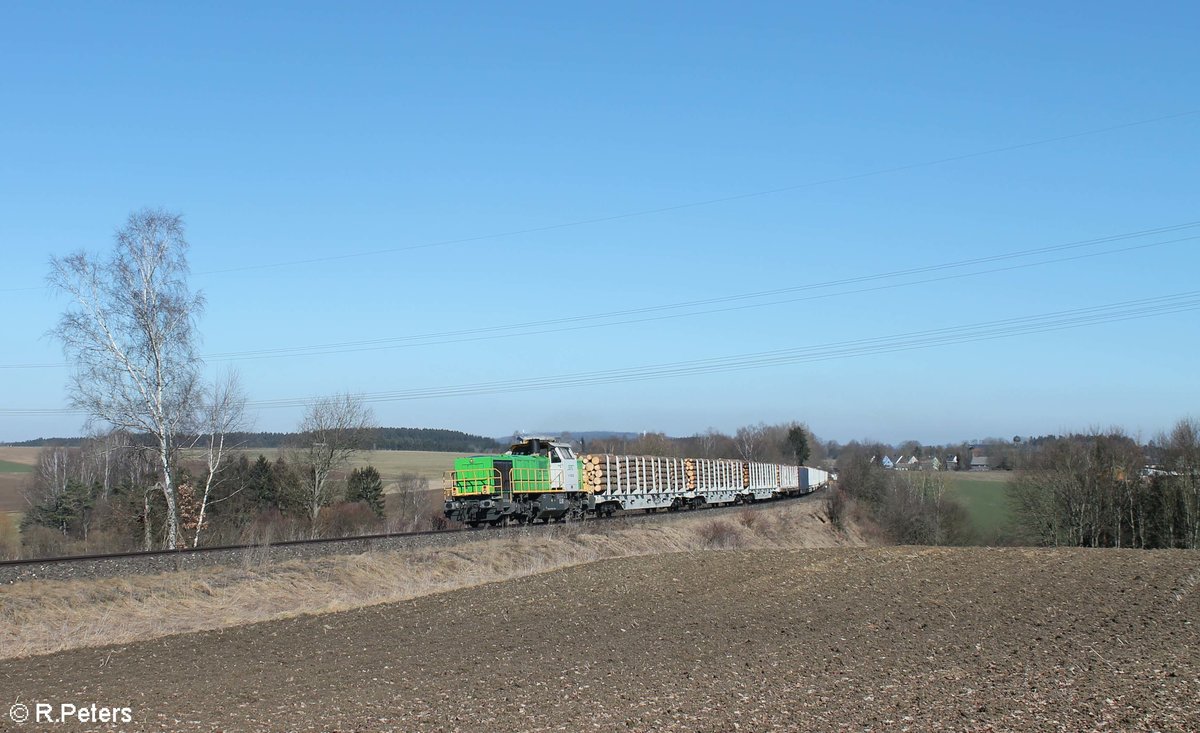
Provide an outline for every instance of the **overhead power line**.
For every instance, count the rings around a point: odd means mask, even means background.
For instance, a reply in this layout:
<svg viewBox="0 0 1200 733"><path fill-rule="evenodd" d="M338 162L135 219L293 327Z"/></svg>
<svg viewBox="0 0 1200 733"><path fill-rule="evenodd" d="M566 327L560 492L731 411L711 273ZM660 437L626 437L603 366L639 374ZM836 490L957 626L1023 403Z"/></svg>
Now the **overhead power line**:
<svg viewBox="0 0 1200 733"><path fill-rule="evenodd" d="M1198 239L1200 235L1184 237L995 268L791 298L681 312L671 312L708 305L717 305L896 279L972 266L1093 247L1149 236L1200 228L1200 220L1107 236L911 268L775 289L575 316L420 334L311 345L207 354L202 358L213 361L230 361L353 353L532 336L699 316L776 306L980 276L1170 245ZM66 368L69 363L1 364L0 369L29 369Z"/></svg>
<svg viewBox="0 0 1200 733"><path fill-rule="evenodd" d="M427 387L359 394L366 403L377 403L468 396L656 380L704 374L741 371L916 350L1079 328L1200 310L1200 290L1047 313L816 345L615 369L437 387ZM270 409L300 407L310 403L312 398L280 398L247 402L247 408ZM79 414L76 410L1 408L0 416L35 416Z"/></svg>
<svg viewBox="0 0 1200 733"><path fill-rule="evenodd" d="M237 352L214 353L205 357L217 361L350 353L416 346L441 345L483 340L491 340L641 323L767 307L986 275L1170 245L1200 239L1200 235L1177 238L1034 262L863 288L748 304L677 313L668 312L693 307L745 301L856 284L881 281L1052 252L1098 245L1158 233L1177 231L1200 226L1200 221L1186 224L1056 246L864 276L860 276L784 288L601 313L433 333L304 346Z"/></svg>

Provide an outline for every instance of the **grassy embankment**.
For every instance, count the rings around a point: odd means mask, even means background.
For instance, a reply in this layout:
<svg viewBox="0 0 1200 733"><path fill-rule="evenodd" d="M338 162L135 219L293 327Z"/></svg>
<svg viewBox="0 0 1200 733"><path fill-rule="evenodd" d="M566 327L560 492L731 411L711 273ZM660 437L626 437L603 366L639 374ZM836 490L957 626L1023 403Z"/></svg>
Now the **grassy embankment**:
<svg viewBox="0 0 1200 733"><path fill-rule="evenodd" d="M556 525L530 536L490 537L482 530L474 541L444 549L385 551L265 564L256 551L247 551L236 566L120 578L26 581L0 588L0 658L42 654L68 648L105 645L404 600L445 591L531 575L604 559L728 548L793 549L866 544L854 529L840 534L818 515L822 507L816 500L758 507L714 517L701 512L667 521L629 523L617 521Z"/></svg>

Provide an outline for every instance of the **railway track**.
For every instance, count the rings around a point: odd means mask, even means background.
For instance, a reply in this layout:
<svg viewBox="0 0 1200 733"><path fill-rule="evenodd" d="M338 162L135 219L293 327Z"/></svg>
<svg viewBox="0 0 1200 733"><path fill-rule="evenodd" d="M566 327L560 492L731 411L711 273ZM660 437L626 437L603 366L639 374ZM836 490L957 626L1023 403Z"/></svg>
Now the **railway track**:
<svg viewBox="0 0 1200 733"><path fill-rule="evenodd" d="M585 526L594 523L633 523L647 521L670 521L702 512L709 516L741 511L765 511L782 503L811 500L821 491L808 494L749 504L713 506L692 510L647 512L622 512L610 517L589 519L583 522L522 525L475 529L452 529L282 541L268 544L250 544L80 555L0 561L0 585L29 580L63 580L85 577L109 577L241 564L258 564L288 559L301 559L340 554L355 554L364 552L448 547L464 543L502 537L529 536L570 526Z"/></svg>

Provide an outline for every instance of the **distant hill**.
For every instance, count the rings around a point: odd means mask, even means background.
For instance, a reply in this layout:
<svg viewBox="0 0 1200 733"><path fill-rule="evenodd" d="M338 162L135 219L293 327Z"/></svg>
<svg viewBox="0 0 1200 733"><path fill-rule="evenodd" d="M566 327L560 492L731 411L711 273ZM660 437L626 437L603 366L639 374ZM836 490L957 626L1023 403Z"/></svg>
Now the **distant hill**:
<svg viewBox="0 0 1200 733"><path fill-rule="evenodd" d="M79 446L82 441L82 437L61 438L63 437L53 437L51 438L40 438L18 442L8 442L0 443L0 446L9 447L62 447L60 446L72 447Z"/></svg>
<svg viewBox="0 0 1200 733"><path fill-rule="evenodd" d="M367 441L369 448L380 450L408 450L474 453L495 450L501 447L502 442L491 438L447 429L386 427L373 430ZM227 435L227 443L244 448L278 448L290 442L296 437L297 433L263 432L241 432ZM40 438L33 440L3 444L14 447L79 446L83 438Z"/></svg>
<svg viewBox="0 0 1200 733"><path fill-rule="evenodd" d="M582 440L589 442L596 440L620 439L633 440L641 436L639 432L605 431L567 431L563 430L557 431L547 430L549 431L524 431L525 435L551 436L575 442ZM496 438L496 441L506 447L512 443L514 437L510 434Z"/></svg>
<svg viewBox="0 0 1200 733"><path fill-rule="evenodd" d="M447 429L382 427L374 429L367 439L367 448L378 450L405 450L467 452L477 452L499 448L499 443L491 438ZM243 448L276 448L286 445L296 437L297 433L237 433L229 435L227 440Z"/></svg>

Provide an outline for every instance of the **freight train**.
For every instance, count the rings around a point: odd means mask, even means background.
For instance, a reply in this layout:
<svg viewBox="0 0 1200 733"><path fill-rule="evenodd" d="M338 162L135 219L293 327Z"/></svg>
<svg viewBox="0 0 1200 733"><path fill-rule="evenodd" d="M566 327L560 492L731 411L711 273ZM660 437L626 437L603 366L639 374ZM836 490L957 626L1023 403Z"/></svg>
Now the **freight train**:
<svg viewBox="0 0 1200 733"><path fill-rule="evenodd" d="M693 509L708 505L736 504L809 493L827 485L831 476L824 470L802 466L732 460L598 454L577 456L569 444L541 436L523 438L502 455L482 455L456 459L453 470L444 474L445 517L474 527L585 519L590 516L610 516L619 511L643 510L647 511Z"/></svg>

